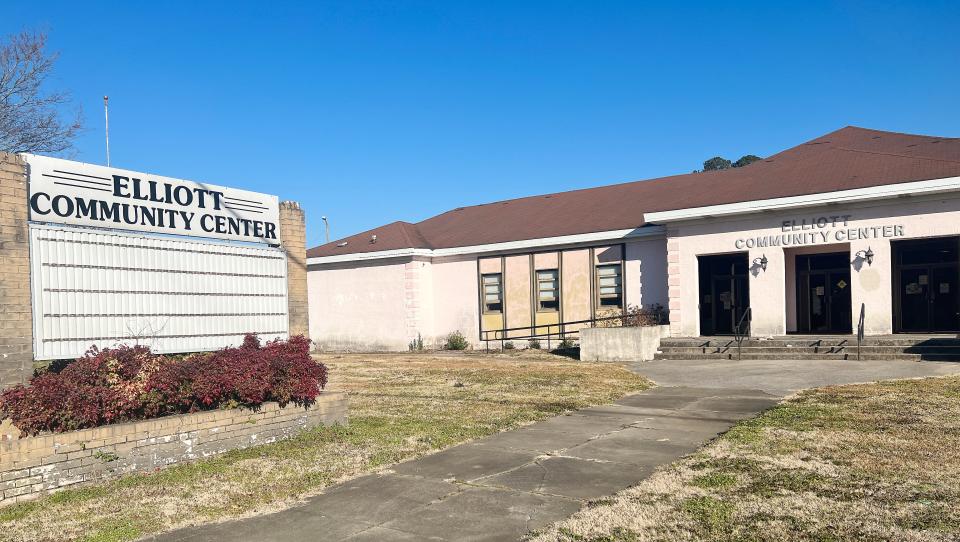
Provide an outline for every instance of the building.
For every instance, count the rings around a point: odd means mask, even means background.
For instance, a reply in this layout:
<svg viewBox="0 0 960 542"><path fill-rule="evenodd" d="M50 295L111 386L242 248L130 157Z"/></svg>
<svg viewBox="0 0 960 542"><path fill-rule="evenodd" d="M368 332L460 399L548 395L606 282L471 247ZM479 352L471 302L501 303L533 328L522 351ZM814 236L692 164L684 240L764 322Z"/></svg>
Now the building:
<svg viewBox="0 0 960 542"><path fill-rule="evenodd" d="M671 332L674 336L730 335L748 311L752 336L775 336L793 333L850 334L862 320L865 334L960 332L960 139L903 134L848 126L741 168L683 175L517 199L455 209L415 224L397 222L308 250L307 257L311 338L324 348L403 350L419 333L429 346L457 329L476 345L484 338L527 335L585 320L630 306L667 306Z"/></svg>

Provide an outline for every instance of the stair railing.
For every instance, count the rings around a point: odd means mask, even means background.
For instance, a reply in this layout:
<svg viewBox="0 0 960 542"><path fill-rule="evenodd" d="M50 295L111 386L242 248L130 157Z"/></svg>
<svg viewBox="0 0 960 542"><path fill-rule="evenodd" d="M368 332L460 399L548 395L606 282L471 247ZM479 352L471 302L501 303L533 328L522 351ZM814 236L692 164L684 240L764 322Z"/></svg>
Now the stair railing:
<svg viewBox="0 0 960 542"><path fill-rule="evenodd" d="M738 361L741 361L742 351L741 353L742 343L746 336L748 336L750 332L750 324L752 317L752 308L748 306L737 323L734 330L737 347Z"/></svg>
<svg viewBox="0 0 960 542"><path fill-rule="evenodd" d="M861 357L861 346L864 336L865 308L865 303L862 303L861 306L857 329L857 360L860 361Z"/></svg>

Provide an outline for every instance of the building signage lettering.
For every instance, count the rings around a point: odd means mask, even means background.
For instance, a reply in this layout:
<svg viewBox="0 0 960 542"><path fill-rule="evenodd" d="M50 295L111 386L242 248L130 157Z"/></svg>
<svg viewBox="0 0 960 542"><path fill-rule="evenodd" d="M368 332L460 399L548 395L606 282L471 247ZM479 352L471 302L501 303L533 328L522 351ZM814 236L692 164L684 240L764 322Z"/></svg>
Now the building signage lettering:
<svg viewBox="0 0 960 542"><path fill-rule="evenodd" d="M276 196L123 170L45 157L28 155L30 189L29 202L31 220L37 221L112 228L278 244L279 207Z"/></svg>
<svg viewBox="0 0 960 542"><path fill-rule="evenodd" d="M808 218L785 220L780 225L781 233L736 239L735 244L736 249L753 248L782 247L855 241L859 240L904 237L904 225L891 225L856 227L849 226L852 215L832 215Z"/></svg>

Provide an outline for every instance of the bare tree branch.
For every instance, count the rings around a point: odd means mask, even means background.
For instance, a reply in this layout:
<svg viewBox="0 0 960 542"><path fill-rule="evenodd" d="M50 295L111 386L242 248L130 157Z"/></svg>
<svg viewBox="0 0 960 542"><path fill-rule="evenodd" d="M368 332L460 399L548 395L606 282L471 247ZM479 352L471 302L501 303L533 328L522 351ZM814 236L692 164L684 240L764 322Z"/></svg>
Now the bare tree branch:
<svg viewBox="0 0 960 542"><path fill-rule="evenodd" d="M58 55L45 53L47 36L42 33L23 32L9 37L7 43L0 45L0 151L53 154L69 149L81 127L81 117L78 110L73 119L65 121L61 117L61 109L70 104L70 95L64 92L46 91L44 84L51 73Z"/></svg>

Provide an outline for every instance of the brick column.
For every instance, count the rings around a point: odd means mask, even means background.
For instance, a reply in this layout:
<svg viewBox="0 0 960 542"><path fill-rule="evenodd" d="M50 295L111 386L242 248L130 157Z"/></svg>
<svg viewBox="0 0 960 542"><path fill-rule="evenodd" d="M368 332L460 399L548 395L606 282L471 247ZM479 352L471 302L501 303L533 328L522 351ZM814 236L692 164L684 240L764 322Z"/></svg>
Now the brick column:
<svg viewBox="0 0 960 542"><path fill-rule="evenodd" d="M281 247L285 250L287 258L289 335L308 335L307 275L306 260L305 217L304 213L297 202L291 201L280 202L279 210Z"/></svg>
<svg viewBox="0 0 960 542"><path fill-rule="evenodd" d="M7 153L0 153L0 271L0 352L0 389L28 380L32 374L33 365L32 344L32 317L30 291L30 282L27 179L25 162L16 155Z"/></svg>

